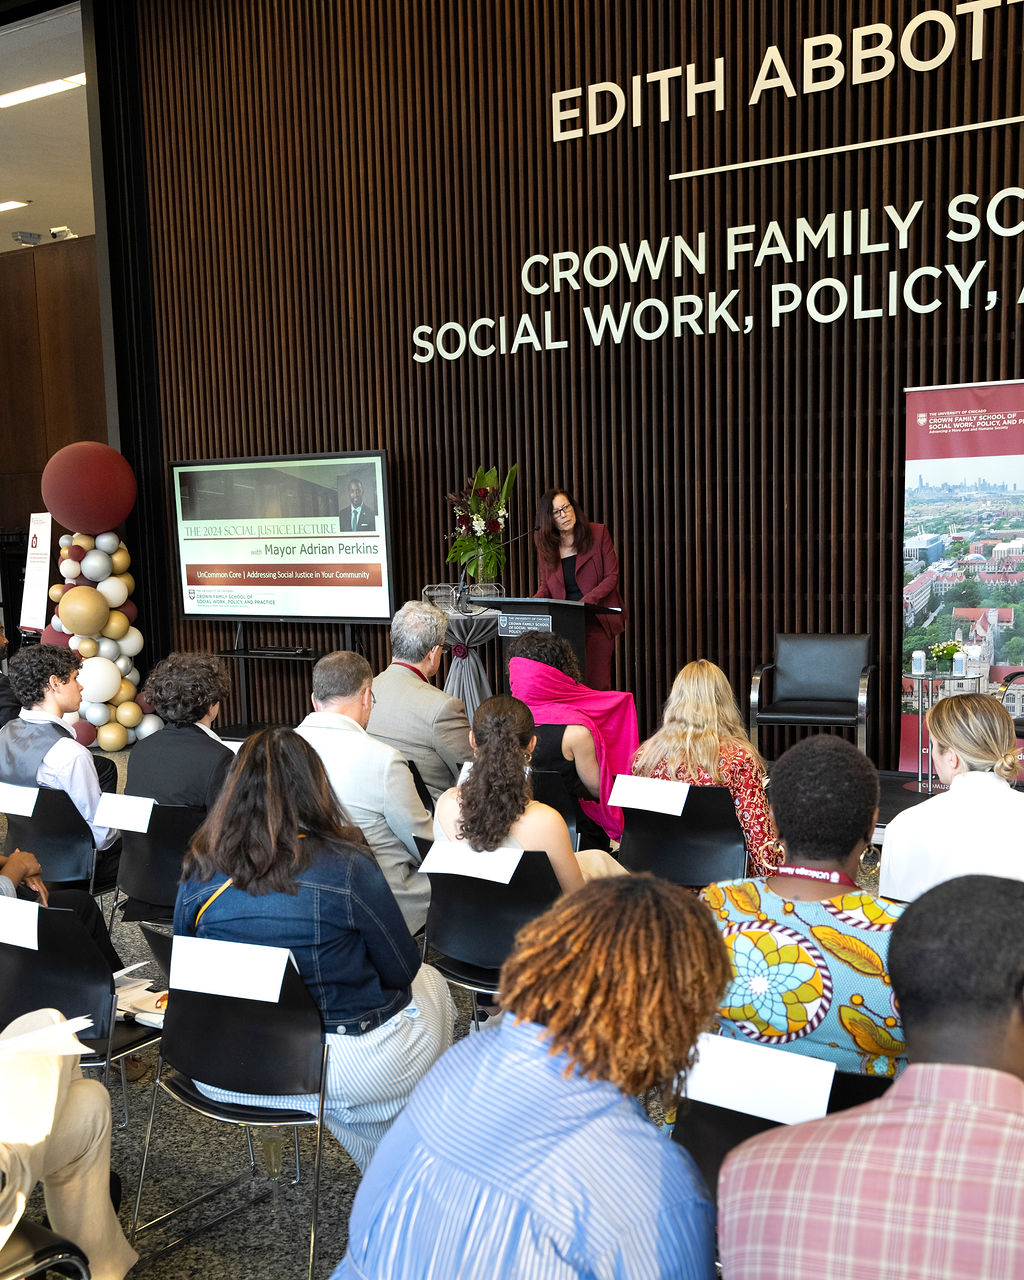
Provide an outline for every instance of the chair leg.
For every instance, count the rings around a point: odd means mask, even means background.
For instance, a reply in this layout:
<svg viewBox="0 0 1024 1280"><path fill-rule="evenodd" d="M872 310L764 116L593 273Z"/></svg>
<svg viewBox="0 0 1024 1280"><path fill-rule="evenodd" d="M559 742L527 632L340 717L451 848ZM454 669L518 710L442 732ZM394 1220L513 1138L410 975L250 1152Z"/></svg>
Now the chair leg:
<svg viewBox="0 0 1024 1280"><path fill-rule="evenodd" d="M289 1185L294 1186L299 1184L301 1180L301 1171L298 1130L298 1126L292 1126L293 1132L295 1167L295 1177Z"/></svg>
<svg viewBox="0 0 1024 1280"><path fill-rule="evenodd" d="M321 1159L324 1123L324 1113L329 1047L325 1045L317 1119L316 1144L314 1163L312 1216L310 1238L308 1280L313 1280L318 1219L319 1184L321 1169Z"/></svg>
<svg viewBox="0 0 1024 1280"><path fill-rule="evenodd" d="M117 1125L118 1129L122 1129L127 1127L129 1122L129 1112L128 1095L124 1055L118 1061L120 1073L123 1110L123 1120Z"/></svg>
<svg viewBox="0 0 1024 1280"><path fill-rule="evenodd" d="M146 1130L136 1198L131 1220L129 1243L134 1247L137 1230L143 1185L149 1151L163 1062L162 1055L158 1055L155 1073L151 1103Z"/></svg>

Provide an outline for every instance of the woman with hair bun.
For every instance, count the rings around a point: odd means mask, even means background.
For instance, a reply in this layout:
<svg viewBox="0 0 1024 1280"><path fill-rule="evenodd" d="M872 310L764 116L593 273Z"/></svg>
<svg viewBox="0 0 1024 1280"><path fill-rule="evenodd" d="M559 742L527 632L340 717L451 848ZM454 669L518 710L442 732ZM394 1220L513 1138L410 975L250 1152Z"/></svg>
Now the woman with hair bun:
<svg viewBox="0 0 1024 1280"><path fill-rule="evenodd" d="M681 781L700 786L726 786L731 792L746 845L750 875L769 874L780 862L776 833L765 791L765 763L748 740L727 677L717 665L703 658L686 664L676 676L664 708L662 727L639 748L632 761L632 774Z"/></svg>
<svg viewBox="0 0 1024 1280"><path fill-rule="evenodd" d="M566 823L556 810L533 799L528 768L536 742L535 723L529 708L517 698L499 694L484 701L475 711L470 739L474 752L473 766L463 783L444 792L437 802L434 820L435 838L466 844L481 852L507 845L546 851L563 893L579 888L587 877L625 873L623 868L603 850L573 851Z"/></svg>
<svg viewBox="0 0 1024 1280"><path fill-rule="evenodd" d="M1024 880L1024 796L1012 786L1021 771L1013 720L1003 704L989 695L970 693L946 696L929 709L926 718L934 770L949 790L898 814L885 828L879 887L883 897L910 902L935 886L963 874L986 874Z"/></svg>

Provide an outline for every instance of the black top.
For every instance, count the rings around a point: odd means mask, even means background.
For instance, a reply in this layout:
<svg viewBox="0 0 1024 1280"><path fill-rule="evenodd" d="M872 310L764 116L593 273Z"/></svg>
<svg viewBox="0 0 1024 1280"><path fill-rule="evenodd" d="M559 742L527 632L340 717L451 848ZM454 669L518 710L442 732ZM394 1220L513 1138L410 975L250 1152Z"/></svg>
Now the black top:
<svg viewBox="0 0 1024 1280"><path fill-rule="evenodd" d="M566 599L572 601L582 601L583 592L577 583L575 573L577 556L574 554L561 560L562 570L566 593Z"/></svg>
<svg viewBox="0 0 1024 1280"><path fill-rule="evenodd" d="M560 775L570 796L575 804L577 830L581 838L580 848L610 849L608 836L600 826L581 809L579 799L592 799L577 772L574 761L566 759L562 752L562 741L567 725L555 725L536 725L535 730L537 741L531 762L534 769L547 772L554 772Z"/></svg>
<svg viewBox="0 0 1024 1280"><path fill-rule="evenodd" d="M0 672L0 726L18 717L21 710L21 704L10 686L9 678Z"/></svg>
<svg viewBox="0 0 1024 1280"><path fill-rule="evenodd" d="M190 806L209 809L217 799L224 777L234 759L230 749L195 724L184 726L170 725L133 745L129 756L125 787L125 793L153 797L158 804Z"/></svg>

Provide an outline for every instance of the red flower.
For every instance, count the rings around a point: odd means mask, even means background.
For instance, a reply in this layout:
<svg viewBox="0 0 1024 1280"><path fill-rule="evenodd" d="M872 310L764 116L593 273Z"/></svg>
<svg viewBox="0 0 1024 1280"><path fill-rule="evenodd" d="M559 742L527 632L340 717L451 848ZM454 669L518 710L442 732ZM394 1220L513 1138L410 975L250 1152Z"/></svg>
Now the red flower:
<svg viewBox="0 0 1024 1280"><path fill-rule="evenodd" d="M457 522L462 529L468 531L471 527L472 522L470 516L466 513L460 513L457 518Z"/></svg>
<svg viewBox="0 0 1024 1280"><path fill-rule="evenodd" d="M489 492L488 488L484 487L485 488L477 488L475 491L476 496L482 499L487 497Z"/></svg>
<svg viewBox="0 0 1024 1280"><path fill-rule="evenodd" d="M469 650L468 646L464 643L458 642L452 646L452 654L455 659L464 659L468 656Z"/></svg>
<svg viewBox="0 0 1024 1280"><path fill-rule="evenodd" d="M496 519L493 518L486 521L486 531L490 533L497 533L501 531L501 523Z"/></svg>

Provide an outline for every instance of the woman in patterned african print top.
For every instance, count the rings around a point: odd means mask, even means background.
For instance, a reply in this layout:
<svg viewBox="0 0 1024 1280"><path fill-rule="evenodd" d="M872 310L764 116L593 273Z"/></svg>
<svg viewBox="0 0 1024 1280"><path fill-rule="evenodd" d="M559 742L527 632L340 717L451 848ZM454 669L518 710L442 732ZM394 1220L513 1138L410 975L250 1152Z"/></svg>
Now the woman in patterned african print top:
<svg viewBox="0 0 1024 1280"><path fill-rule="evenodd" d="M878 774L871 762L842 738L822 735L805 739L786 752L772 768L772 808L784 853L784 863L767 877L708 885L700 894L713 911L729 951L734 976L718 1014L723 1034L835 1061L840 1071L881 1076L897 1076L906 1064L903 1035L886 968L890 931L904 909L859 889L853 879L877 818Z"/></svg>
<svg viewBox="0 0 1024 1280"><path fill-rule="evenodd" d="M732 796L748 853L748 870L753 875L769 874L779 862L775 830L765 792L765 768L763 760L748 741L728 678L719 667L704 658L686 664L676 676L664 708L662 728L639 747L633 759L632 774L681 781L700 786L726 785Z"/></svg>

